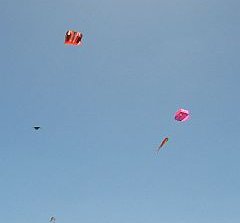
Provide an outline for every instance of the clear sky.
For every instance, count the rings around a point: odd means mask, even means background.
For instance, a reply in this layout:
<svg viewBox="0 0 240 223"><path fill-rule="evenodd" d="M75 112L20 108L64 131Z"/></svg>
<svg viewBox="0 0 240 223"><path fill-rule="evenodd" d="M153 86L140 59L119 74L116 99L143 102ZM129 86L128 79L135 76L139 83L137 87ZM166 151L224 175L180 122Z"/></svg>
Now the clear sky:
<svg viewBox="0 0 240 223"><path fill-rule="evenodd" d="M240 25L239 0L77 0L20 0L0 0L1 41L0 46L1 63L0 82L0 186L0 223L45 223L52 216L56 217L58 223L82 222L89 223L235 223L240 221L240 144L239 140L240 132L239 100L240 96L239 79ZM73 47L64 45L64 36L68 28L83 32L83 47ZM182 124L174 120L174 113L180 107L191 110L191 120ZM168 144L156 155L155 150L164 137L170 137ZM39 131L32 130L34 125L43 126Z"/></svg>

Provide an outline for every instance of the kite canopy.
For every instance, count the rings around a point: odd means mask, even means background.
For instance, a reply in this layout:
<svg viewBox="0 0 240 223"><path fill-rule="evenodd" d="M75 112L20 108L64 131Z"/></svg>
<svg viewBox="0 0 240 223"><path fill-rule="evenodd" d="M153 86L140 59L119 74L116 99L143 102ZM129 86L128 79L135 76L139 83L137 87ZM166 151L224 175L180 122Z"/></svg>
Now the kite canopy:
<svg viewBox="0 0 240 223"><path fill-rule="evenodd" d="M33 128L36 130L40 129L40 126L34 126Z"/></svg>
<svg viewBox="0 0 240 223"><path fill-rule="evenodd" d="M73 31L74 30L68 30L65 35L65 44L72 45L79 45L83 42L81 42L83 36L82 33Z"/></svg>
<svg viewBox="0 0 240 223"><path fill-rule="evenodd" d="M187 121L189 119L190 115L188 110L180 109L175 113L175 120L180 121Z"/></svg>

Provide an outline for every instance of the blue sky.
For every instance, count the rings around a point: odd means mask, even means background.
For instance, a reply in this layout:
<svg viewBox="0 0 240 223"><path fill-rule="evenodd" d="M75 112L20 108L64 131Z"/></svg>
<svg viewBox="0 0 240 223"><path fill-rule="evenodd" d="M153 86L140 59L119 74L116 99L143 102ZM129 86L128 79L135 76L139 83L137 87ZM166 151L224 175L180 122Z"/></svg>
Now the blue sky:
<svg viewBox="0 0 240 223"><path fill-rule="evenodd" d="M46 1L12 1L2 0L0 6L0 22L2 30L0 48L1 62L0 91L1 113L0 168L0 221L6 223L38 223L47 222L50 216L54 215L59 223L79 222L92 223L154 223L158 222L171 223L226 223L234 223L240 220L239 170L240 144L238 139L240 129L239 106L239 58L240 46L239 13L240 1L204 0L200 1L186 0L159 1L155 0L132 0ZM83 32L83 47L74 47L63 45L64 35L68 28ZM184 123L174 122L174 112L181 107L191 110L191 119ZM155 150L163 137L170 137L169 142L159 154L155 155ZM43 128L37 132L31 128L35 125L39 125Z"/></svg>

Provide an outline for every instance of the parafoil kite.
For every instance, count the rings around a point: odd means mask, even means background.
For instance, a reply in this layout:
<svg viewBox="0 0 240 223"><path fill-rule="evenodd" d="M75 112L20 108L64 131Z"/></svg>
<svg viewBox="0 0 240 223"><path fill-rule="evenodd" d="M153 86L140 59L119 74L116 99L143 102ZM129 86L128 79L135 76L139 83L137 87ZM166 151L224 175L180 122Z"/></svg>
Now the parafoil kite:
<svg viewBox="0 0 240 223"><path fill-rule="evenodd" d="M187 121L189 119L190 115L189 111L184 109L179 109L175 114L175 120L180 121Z"/></svg>
<svg viewBox="0 0 240 223"><path fill-rule="evenodd" d="M157 151L158 153L160 149L168 142L169 138L166 137L166 139L165 137L159 146Z"/></svg>
<svg viewBox="0 0 240 223"><path fill-rule="evenodd" d="M35 130L39 130L40 128L40 126L35 126L33 127Z"/></svg>
<svg viewBox="0 0 240 223"><path fill-rule="evenodd" d="M76 32L72 30L68 30L65 35L65 44L74 45L79 45L83 42L81 42L82 40L83 34L79 32Z"/></svg>

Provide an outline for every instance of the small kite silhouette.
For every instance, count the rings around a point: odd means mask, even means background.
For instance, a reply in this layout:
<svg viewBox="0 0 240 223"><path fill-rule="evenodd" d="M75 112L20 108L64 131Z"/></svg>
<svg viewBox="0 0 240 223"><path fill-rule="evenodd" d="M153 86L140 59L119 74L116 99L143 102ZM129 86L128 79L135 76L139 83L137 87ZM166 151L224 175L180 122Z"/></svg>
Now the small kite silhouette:
<svg viewBox="0 0 240 223"><path fill-rule="evenodd" d="M50 222L55 223L56 219L55 217L51 217L49 221Z"/></svg>

